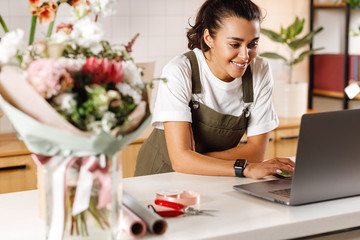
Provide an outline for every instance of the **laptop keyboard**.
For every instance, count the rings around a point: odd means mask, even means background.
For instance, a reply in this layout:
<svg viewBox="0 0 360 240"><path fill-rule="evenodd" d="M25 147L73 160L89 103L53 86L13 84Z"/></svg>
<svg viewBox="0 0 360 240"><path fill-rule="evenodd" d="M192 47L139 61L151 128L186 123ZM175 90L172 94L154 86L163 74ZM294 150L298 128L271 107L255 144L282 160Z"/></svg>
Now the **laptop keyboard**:
<svg viewBox="0 0 360 240"><path fill-rule="evenodd" d="M269 192L283 197L290 197L291 189L292 188L287 188L289 189L283 189L272 191Z"/></svg>

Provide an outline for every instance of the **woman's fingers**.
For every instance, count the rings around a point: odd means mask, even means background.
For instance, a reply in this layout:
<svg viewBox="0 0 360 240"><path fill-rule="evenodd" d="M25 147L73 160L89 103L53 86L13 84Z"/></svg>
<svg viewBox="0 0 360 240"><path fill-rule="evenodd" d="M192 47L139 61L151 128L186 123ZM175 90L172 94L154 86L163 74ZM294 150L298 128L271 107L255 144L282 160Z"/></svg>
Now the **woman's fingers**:
<svg viewBox="0 0 360 240"><path fill-rule="evenodd" d="M256 179L260 179L266 176L277 174L279 170L281 171L285 171L291 173L295 172L294 171L294 167L295 165L293 161L288 158L275 158L263 162L261 163L253 163L248 165L248 171L244 171L246 172L246 176L249 177Z"/></svg>
<svg viewBox="0 0 360 240"><path fill-rule="evenodd" d="M286 158L276 158L277 160L285 164L289 164L290 166L294 167L295 165L294 161L290 160L292 159Z"/></svg>
<svg viewBox="0 0 360 240"><path fill-rule="evenodd" d="M291 173L293 173L294 170L294 166L287 163L279 162L275 162L277 163L271 164L272 172L272 174L276 174L277 172L277 170L285 171Z"/></svg>
<svg viewBox="0 0 360 240"><path fill-rule="evenodd" d="M294 161L290 160L292 159L286 158L279 158L278 157L264 161L264 163L271 163L275 164L279 162L283 164L286 164L291 166L294 167L295 165Z"/></svg>

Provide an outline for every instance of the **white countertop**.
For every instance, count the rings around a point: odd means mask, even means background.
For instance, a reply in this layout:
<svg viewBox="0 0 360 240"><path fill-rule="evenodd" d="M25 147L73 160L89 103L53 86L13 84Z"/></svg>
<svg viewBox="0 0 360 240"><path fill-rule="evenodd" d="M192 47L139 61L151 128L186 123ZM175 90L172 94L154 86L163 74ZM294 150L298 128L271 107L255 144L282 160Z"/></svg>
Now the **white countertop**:
<svg viewBox="0 0 360 240"><path fill-rule="evenodd" d="M201 193L201 209L217 210L213 216L188 216L167 219L168 229L164 235L158 236L147 234L145 238L150 239L250 239L285 239L311 235L348 228L360 226L360 197L354 197L294 207L280 205L240 193L232 189L233 185L255 181L250 179L243 179L232 177L213 177L172 173L123 179L124 190L146 205L153 203L157 191L168 189L191 190ZM44 239L45 223L39 218L38 195L37 190L5 194L0 194L0 239L13 240L21 239L33 240ZM124 235L125 239L130 238Z"/></svg>

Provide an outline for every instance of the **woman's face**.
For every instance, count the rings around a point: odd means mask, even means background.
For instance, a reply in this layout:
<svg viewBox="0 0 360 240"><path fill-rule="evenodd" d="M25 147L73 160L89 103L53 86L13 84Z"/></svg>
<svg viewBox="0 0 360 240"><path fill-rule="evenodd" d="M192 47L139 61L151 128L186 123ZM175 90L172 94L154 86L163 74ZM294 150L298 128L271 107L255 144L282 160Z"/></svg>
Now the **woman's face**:
<svg viewBox="0 0 360 240"><path fill-rule="evenodd" d="M204 35L205 42L212 48L209 51L205 52L208 64L213 74L218 78L224 81L228 82L243 76L244 73L249 64L257 55L258 44L260 33L260 24L258 20L247 21L246 19L235 17L230 17L225 19L224 19L214 38L210 37L208 30L205 30Z"/></svg>

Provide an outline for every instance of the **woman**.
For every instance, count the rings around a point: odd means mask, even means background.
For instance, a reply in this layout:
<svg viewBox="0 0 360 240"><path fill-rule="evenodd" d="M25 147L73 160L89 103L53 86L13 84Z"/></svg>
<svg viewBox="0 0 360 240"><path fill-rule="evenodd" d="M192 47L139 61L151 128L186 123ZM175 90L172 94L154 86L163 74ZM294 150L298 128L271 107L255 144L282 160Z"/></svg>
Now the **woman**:
<svg viewBox="0 0 360 240"><path fill-rule="evenodd" d="M269 140L269 132L277 127L278 119L271 102L273 82L270 66L264 59L257 57L260 32L261 13L259 7L249 0L207 0L201 7L198 13L195 24L187 33L189 52L173 59L164 67L162 77L167 79L167 83L160 83L154 109L152 123L155 129L143 145L138 155L135 176L173 171L193 174L249 177L257 179L283 171L293 172L294 163L290 159L284 158L276 158L263 162ZM247 144L237 145L246 130L247 136Z"/></svg>

